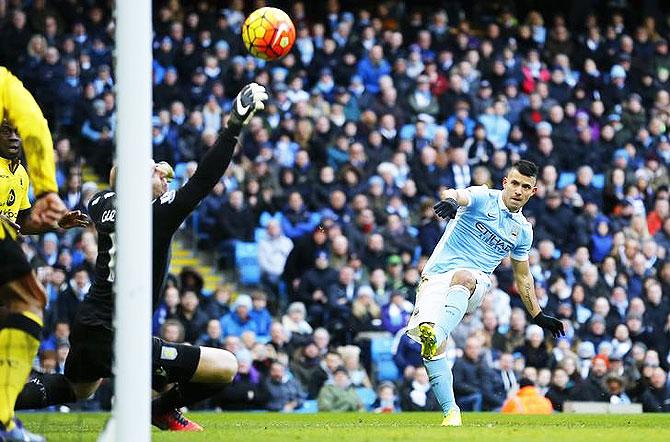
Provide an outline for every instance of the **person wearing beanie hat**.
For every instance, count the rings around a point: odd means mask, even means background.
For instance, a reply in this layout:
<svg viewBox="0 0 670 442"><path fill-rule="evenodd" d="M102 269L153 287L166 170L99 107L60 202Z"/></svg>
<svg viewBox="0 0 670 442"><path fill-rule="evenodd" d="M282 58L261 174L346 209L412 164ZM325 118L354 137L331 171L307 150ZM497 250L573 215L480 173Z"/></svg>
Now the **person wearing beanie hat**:
<svg viewBox="0 0 670 442"><path fill-rule="evenodd" d="M587 401L604 402L609 400L609 394L605 387L605 380L609 370L609 359L603 355L595 355L591 361L591 367L588 376L583 382L576 386L573 392L572 399L579 401Z"/></svg>

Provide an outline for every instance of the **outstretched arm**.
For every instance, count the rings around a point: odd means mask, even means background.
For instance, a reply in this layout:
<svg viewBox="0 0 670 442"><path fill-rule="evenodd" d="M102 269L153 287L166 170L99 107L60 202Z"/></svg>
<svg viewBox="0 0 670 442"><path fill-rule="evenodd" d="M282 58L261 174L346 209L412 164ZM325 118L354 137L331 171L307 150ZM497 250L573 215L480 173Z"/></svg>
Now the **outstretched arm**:
<svg viewBox="0 0 670 442"><path fill-rule="evenodd" d="M232 158L240 131L250 120L257 111L264 109L264 102L269 98L263 86L252 83L245 86L235 99L228 124L228 127L222 130L214 146L205 153L200 161L195 173L182 188L164 195L159 199L160 204L154 207L158 212L165 211L170 211L164 214L157 213L154 217L160 217L159 221L168 224L164 227L174 230L184 221L202 199L209 193L225 172L229 165Z"/></svg>
<svg viewBox="0 0 670 442"><path fill-rule="evenodd" d="M554 317L546 315L543 313L537 299L534 288L534 279L531 273L528 260L519 261L513 258L511 260L514 277L517 289L525 308L531 316L533 323L549 330L554 337L564 336L565 334L562 322Z"/></svg>

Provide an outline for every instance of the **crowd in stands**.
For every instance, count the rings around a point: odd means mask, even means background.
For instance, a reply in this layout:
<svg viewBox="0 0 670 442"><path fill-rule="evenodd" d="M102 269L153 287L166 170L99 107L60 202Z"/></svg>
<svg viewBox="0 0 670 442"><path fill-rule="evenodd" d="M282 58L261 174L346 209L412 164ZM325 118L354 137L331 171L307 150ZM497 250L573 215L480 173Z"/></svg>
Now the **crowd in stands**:
<svg viewBox="0 0 670 442"><path fill-rule="evenodd" d="M227 348L237 356L240 369L235 381L206 406L224 409L315 410L439 410L419 354L419 345L403 335L420 282L420 273L446 226L432 211L441 189L485 185L498 189L509 166L523 157L539 165L538 193L523 210L535 231L530 263L541 309L564 320L566 337L555 340L530 323L514 286L509 258L491 276L493 284L480 310L465 318L448 340L448 359L453 368L456 399L463 410L498 410L521 386L532 386L560 412L566 400L642 403L644 411L670 411L670 218L669 214L670 120L670 10L633 10L628 1L608 2L623 7L550 12L496 7L500 2L488 2L475 14L437 7L412 9L411 2L387 1L347 10L336 0L325 1L319 14L308 1L291 2L288 10L298 30L293 52L278 62L269 63L247 56L238 31L246 13L266 2L227 1L221 10L210 2L155 1L153 156L176 166L176 187L189 178L203 152L214 144L235 95L248 81L266 85L272 100L242 135L234 162L188 224L198 246L218 256L223 269L240 271L212 294L203 290L202 276L188 269L168 280L163 303L154 316L154 332L168 340ZM0 63L16 73L36 96L54 131L59 186L69 208L83 210L99 186L82 180L82 164L88 164L103 178L112 164L116 118L112 61L114 26L108 1L0 0ZM68 349L69 324L89 287L97 251L93 229L26 238L24 248L49 293L45 336L38 362L40 371L61 372ZM253 244L258 275L250 285L239 263L239 244Z"/></svg>

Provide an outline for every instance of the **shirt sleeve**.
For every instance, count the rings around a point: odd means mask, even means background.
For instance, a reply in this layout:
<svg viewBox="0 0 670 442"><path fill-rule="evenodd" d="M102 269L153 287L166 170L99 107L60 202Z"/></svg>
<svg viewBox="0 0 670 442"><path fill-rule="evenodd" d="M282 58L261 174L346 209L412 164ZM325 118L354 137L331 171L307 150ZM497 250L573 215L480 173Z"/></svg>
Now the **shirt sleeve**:
<svg viewBox="0 0 670 442"><path fill-rule="evenodd" d="M532 246L533 236L532 227L528 224L523 227L519 233L520 237L517 243L511 251L510 254L511 258L517 261L527 261L529 257L529 253Z"/></svg>
<svg viewBox="0 0 670 442"><path fill-rule="evenodd" d="M58 191L53 152L53 142L49 128L40 108L31 94L23 85L21 81L13 75L4 67L0 67L0 118L6 115L11 122L15 125L22 139L24 150L28 165L28 170L36 195L41 195L45 193Z"/></svg>
<svg viewBox="0 0 670 442"><path fill-rule="evenodd" d="M240 129L230 127L223 130L217 140L216 144L203 155L193 176L182 187L175 191L169 191L156 200L153 205L154 209L154 225L160 225L159 230L170 237L191 213L204 197L209 194L214 186L225 172L232 159Z"/></svg>
<svg viewBox="0 0 670 442"><path fill-rule="evenodd" d="M477 210L483 206L487 200L489 196L489 189L485 186L473 186L466 188L467 192L468 192L470 201L466 207L473 210Z"/></svg>

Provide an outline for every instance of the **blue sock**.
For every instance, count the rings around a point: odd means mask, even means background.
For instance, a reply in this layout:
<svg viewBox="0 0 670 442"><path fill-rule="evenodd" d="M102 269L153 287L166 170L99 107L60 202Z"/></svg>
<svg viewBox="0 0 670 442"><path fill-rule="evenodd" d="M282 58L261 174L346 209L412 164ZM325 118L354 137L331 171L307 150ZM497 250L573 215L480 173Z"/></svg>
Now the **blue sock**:
<svg viewBox="0 0 670 442"><path fill-rule="evenodd" d="M425 366L427 371L432 389L445 415L453 408L457 406L455 402L453 387L453 377L451 369L449 367L444 353L438 355L432 360L423 360ZM434 328L439 348L462 319L466 311L468 301L470 294L468 289L462 286L451 286L448 291L446 297L447 301L445 307L446 313L443 317L442 323L435 324Z"/></svg>
<svg viewBox="0 0 670 442"><path fill-rule="evenodd" d="M431 360L424 359L423 362L429 376L429 380L434 394L442 409L444 415L446 416L451 409L456 406L453 388L453 376L448 364L444 353Z"/></svg>

